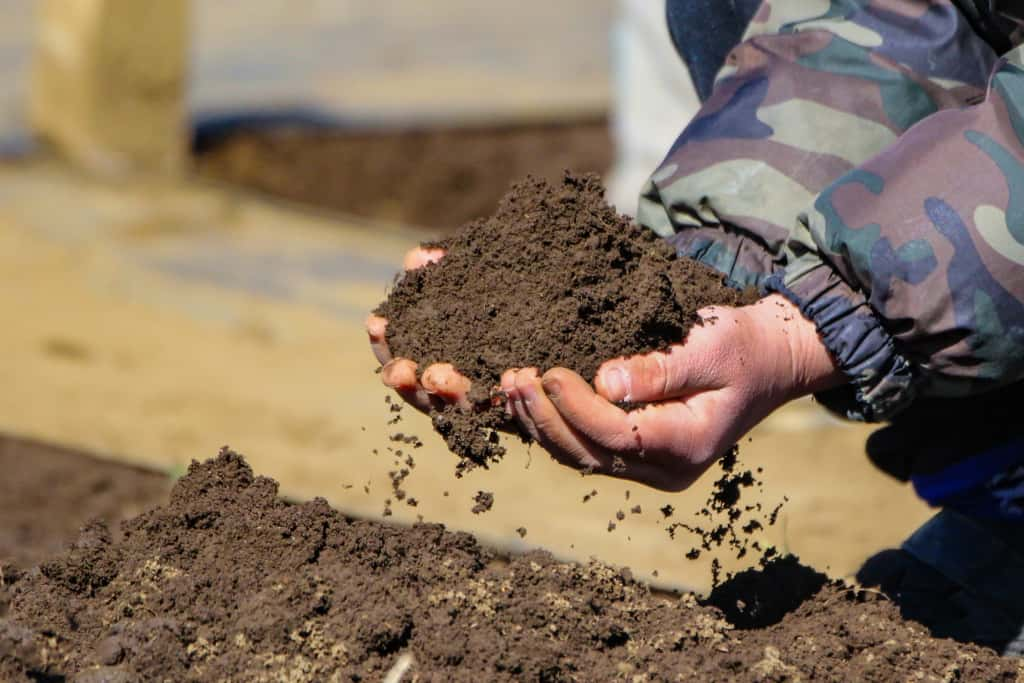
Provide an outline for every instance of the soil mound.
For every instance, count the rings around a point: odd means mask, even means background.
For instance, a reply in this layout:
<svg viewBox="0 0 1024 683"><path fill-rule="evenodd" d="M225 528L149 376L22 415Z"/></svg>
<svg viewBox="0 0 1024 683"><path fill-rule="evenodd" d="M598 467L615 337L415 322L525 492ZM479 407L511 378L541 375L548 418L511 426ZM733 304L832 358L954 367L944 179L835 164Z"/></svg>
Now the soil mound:
<svg viewBox="0 0 1024 683"><path fill-rule="evenodd" d="M71 550L35 569L0 580L0 680L15 682L58 681L379 681L396 666L408 668L405 680L608 680L641 676L646 680L754 681L775 680L1016 680L1018 664L981 648L932 639L920 627L902 621L895 606L876 595L818 580L794 561L774 565L768 582L746 577L735 587L726 582L717 594L742 614L746 605L767 604L742 631L729 622L726 613L689 595L671 597L654 593L622 571L599 564L584 566L560 563L541 551L502 560L467 536L433 524L403 528L347 519L320 500L294 505L278 498L276 482L255 476L240 456L226 449L215 460L194 464L173 490L168 504L124 523L119 541L100 522L86 526ZM797 598L782 606L767 596L794 571Z"/></svg>
<svg viewBox="0 0 1024 683"><path fill-rule="evenodd" d="M504 427L506 419L502 407L492 408L489 393L506 369L568 367L590 381L607 359L663 349L684 339L689 327L699 321L695 311L712 304L732 306L751 301L755 295L725 286L722 275L692 259L680 259L666 242L617 213L603 200L604 190L596 176L566 174L558 186L533 177L515 185L491 218L466 224L454 236L434 245L448 250L443 261L405 274L376 313L388 319L387 340L394 355L416 360L421 369L435 362L450 362L473 382L476 412L469 416L449 407L436 415L433 423L455 453L480 466L504 454L491 429Z"/></svg>
<svg viewBox="0 0 1024 683"><path fill-rule="evenodd" d="M490 215L512 182L529 174L557 181L565 168L603 173L611 168L614 152L608 121L600 120L528 125L397 130L343 130L275 121L265 125L210 126L197 132L195 156L199 174L291 200L354 214L371 219L399 222L449 232L465 222Z"/></svg>

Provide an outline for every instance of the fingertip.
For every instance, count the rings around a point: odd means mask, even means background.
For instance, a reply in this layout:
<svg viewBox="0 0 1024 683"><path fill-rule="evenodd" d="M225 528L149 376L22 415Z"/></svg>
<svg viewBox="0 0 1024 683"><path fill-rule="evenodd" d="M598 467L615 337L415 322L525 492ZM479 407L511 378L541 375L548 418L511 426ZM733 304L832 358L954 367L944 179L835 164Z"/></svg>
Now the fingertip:
<svg viewBox="0 0 1024 683"><path fill-rule="evenodd" d="M528 397L531 401L540 383L539 373L536 368L523 368L515 371L514 384L514 390L525 398Z"/></svg>
<svg viewBox="0 0 1024 683"><path fill-rule="evenodd" d="M429 392L436 395L449 402L457 402L461 407L469 408L468 395L472 385L470 380L458 372L453 365L446 363L435 363L426 368L420 379L422 386Z"/></svg>
<svg viewBox="0 0 1024 683"><path fill-rule="evenodd" d="M375 340L383 339L386 333L387 319L372 313L365 318L365 327L370 337Z"/></svg>
<svg viewBox="0 0 1024 683"><path fill-rule="evenodd" d="M553 401L557 401L560 397L562 391L562 387L561 383L557 377L553 377L546 374L542 379L542 387L549 398Z"/></svg>
<svg viewBox="0 0 1024 683"><path fill-rule="evenodd" d="M436 263L442 259L446 253L444 249L416 247L405 254L403 261L403 268L406 270L416 270L432 263Z"/></svg>
<svg viewBox="0 0 1024 683"><path fill-rule="evenodd" d="M595 389L598 394L610 402L615 403L630 400L630 376L625 361L607 363L599 370L594 382Z"/></svg>
<svg viewBox="0 0 1024 683"><path fill-rule="evenodd" d="M548 370L541 379L542 386L546 394L553 400L557 400L566 386L570 386L574 384L586 384L585 380L576 373L565 368L558 367Z"/></svg>
<svg viewBox="0 0 1024 683"><path fill-rule="evenodd" d="M414 390L417 384L416 373L417 367L416 363L407 359L399 358L391 361L384 365L381 370L381 378L383 383L388 386L397 390Z"/></svg>
<svg viewBox="0 0 1024 683"><path fill-rule="evenodd" d="M519 368L511 368L504 371L501 376L500 385L501 390L507 393L514 389L515 385L515 378Z"/></svg>

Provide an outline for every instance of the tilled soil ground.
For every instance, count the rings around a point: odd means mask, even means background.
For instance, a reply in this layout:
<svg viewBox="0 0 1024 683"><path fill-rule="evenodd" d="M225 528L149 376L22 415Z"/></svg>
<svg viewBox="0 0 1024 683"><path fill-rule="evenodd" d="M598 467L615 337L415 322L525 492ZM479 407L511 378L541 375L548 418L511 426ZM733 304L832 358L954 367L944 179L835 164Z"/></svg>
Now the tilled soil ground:
<svg viewBox="0 0 1024 683"><path fill-rule="evenodd" d="M601 120L492 127L410 130L352 131L283 126L238 128L230 131L201 133L197 140L195 159L200 174L291 200L373 219L397 222L449 232L469 220L490 215L512 182L530 174L556 181L566 168L605 173L613 162L613 148L607 121Z"/></svg>
<svg viewBox="0 0 1024 683"><path fill-rule="evenodd" d="M0 435L0 503L0 566L28 567L62 550L75 539L81 527L94 518L106 519L116 530L117 523L163 502L171 485L170 478L142 469L104 461L73 450L8 436Z"/></svg>
<svg viewBox="0 0 1024 683"><path fill-rule="evenodd" d="M921 627L902 621L896 607L880 596L831 581L789 559L725 583L707 600L654 593L623 571L599 564L584 566L559 563L541 551L504 559L481 547L470 535L447 532L437 524L404 528L348 519L318 500L296 506L280 499L274 481L255 476L240 456L225 449L215 460L192 465L187 476L177 482L167 504L124 523L117 539L103 523L89 524L71 549L29 571L9 571L0 584L0 679L13 682L46 681L379 681L396 667L406 669L403 680L690 680L713 681L818 680L1016 681L1023 675L1019 664L983 649L930 638Z"/></svg>

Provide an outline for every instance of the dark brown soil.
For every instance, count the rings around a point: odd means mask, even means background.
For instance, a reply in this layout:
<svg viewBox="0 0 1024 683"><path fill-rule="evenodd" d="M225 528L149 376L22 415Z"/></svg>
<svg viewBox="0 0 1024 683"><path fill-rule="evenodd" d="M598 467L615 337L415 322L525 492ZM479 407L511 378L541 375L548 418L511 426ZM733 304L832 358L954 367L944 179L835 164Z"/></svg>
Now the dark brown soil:
<svg viewBox="0 0 1024 683"><path fill-rule="evenodd" d="M602 363L612 358L662 349L683 340L689 327L699 321L696 312L707 305L738 305L750 300L750 294L727 287L719 273L690 259L677 259L672 247L649 231L640 228L605 203L603 189L596 176L566 174L558 185L532 178L515 185L490 219L468 223L452 237L435 244L448 250L441 262L406 273L376 312L388 319L387 338L393 355L416 360L422 369L435 362L450 362L474 383L471 398L479 408L469 415L450 408L434 415L434 424L453 451L471 463L484 465L504 454L492 429L504 427L506 419L502 406L491 407L490 393L506 368L570 368L591 381Z"/></svg>
<svg viewBox="0 0 1024 683"><path fill-rule="evenodd" d="M200 174L251 188L287 199L376 219L400 222L448 232L470 220L490 215L513 181L531 174L557 181L565 167L602 173L610 169L614 152L606 120L479 128L362 132L281 126L237 129L227 134L202 136L197 146L196 161Z"/></svg>
<svg viewBox="0 0 1024 683"><path fill-rule="evenodd" d="M81 527L92 519L101 518L114 525L164 501L171 484L169 478L150 471L101 460L80 452L13 437L0 435L0 526L0 566L27 567L61 551L75 539Z"/></svg>
<svg viewBox="0 0 1024 683"><path fill-rule="evenodd" d="M403 528L347 519L319 500L295 506L279 499L275 482L255 476L240 457L226 450L215 460L195 465L175 486L168 504L125 523L119 541L100 523L85 529L71 550L31 571L6 576L0 591L0 679L14 683L46 681L381 681L395 665L410 666L403 680L439 681L698 680L702 681L851 680L1015 681L1020 665L979 647L932 639L919 627L901 620L896 607L876 594L849 589L787 559L729 581L704 604L689 594L677 597L654 593L622 571L596 563L585 566L559 563L541 551L502 560L468 535L448 532L436 524Z"/></svg>

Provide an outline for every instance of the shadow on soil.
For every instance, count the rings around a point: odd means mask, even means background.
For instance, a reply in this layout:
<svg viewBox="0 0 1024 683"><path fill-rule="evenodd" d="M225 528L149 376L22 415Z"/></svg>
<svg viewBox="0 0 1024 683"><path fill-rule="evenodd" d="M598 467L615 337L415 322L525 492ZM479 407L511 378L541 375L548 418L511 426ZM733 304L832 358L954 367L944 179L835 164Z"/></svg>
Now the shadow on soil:
<svg viewBox="0 0 1024 683"><path fill-rule="evenodd" d="M751 569L739 573L715 588L703 604L713 606L722 611L726 620L739 629L759 629L778 623L788 614L799 608L803 603L816 595L829 581L826 575L801 564L795 556L788 556L768 563L763 569Z"/></svg>

